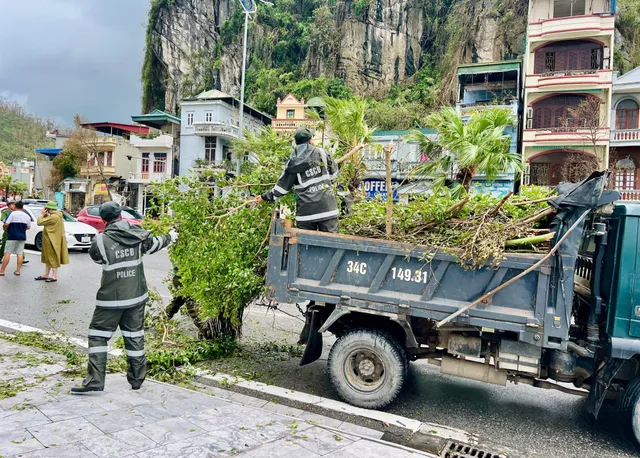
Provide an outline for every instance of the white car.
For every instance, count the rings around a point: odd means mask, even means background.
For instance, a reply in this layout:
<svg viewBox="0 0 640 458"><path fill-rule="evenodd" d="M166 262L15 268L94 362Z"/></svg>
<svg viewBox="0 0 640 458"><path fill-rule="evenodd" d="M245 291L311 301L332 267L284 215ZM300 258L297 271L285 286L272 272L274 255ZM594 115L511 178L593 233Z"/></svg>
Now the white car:
<svg viewBox="0 0 640 458"><path fill-rule="evenodd" d="M63 212L65 233L68 248L73 249L81 249L84 251L88 251L91 245L92 240L98 233L96 229L86 224L79 222L68 213ZM24 210L32 219L32 223L27 233L27 245L33 245L41 252L42 248L43 227L36 224L37 219L42 211L44 207L40 205L25 205ZM2 233L2 229L0 225L0 234Z"/></svg>

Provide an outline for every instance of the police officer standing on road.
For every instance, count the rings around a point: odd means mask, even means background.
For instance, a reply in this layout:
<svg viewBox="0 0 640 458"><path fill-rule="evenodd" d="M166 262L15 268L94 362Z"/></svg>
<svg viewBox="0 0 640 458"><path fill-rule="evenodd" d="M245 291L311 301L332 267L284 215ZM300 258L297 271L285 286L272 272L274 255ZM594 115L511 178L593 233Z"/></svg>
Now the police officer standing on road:
<svg viewBox="0 0 640 458"><path fill-rule="evenodd" d="M123 336L128 365L127 379L134 390L138 390L146 377L146 358L144 352L144 323L145 305L148 298L148 291L143 266L142 255L155 253L167 246L178 236L176 232L155 238L150 232L120 219L121 209L116 202L108 202L100 206L99 214L106 224L105 231L95 237L90 250L90 257L103 268L101 284L96 296L96 306L88 334L89 346L88 374L81 386L70 389L74 393L83 393L93 391L104 391L108 346L108 341L119 326Z"/></svg>
<svg viewBox="0 0 640 458"><path fill-rule="evenodd" d="M298 228L302 229L338 233L338 213L336 198L331 183L337 173L337 169L330 155L323 149L317 148L309 143L313 133L306 127L302 126L297 129L294 136L296 146L281 176L273 189L256 198L256 202L272 201L285 195L293 188L298 198L296 208L296 219Z"/></svg>

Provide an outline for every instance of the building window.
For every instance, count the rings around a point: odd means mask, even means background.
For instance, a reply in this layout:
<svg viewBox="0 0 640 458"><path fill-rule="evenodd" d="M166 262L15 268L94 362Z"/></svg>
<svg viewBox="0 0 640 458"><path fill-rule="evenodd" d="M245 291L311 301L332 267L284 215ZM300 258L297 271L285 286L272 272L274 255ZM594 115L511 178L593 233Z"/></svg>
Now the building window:
<svg viewBox="0 0 640 458"><path fill-rule="evenodd" d="M188 114L187 112L187 126L192 126L193 124L194 118L194 114L193 112L189 112Z"/></svg>
<svg viewBox="0 0 640 458"><path fill-rule="evenodd" d="M288 120L289 119L294 119L295 117L295 110L287 110L286 115Z"/></svg>
<svg viewBox="0 0 640 458"><path fill-rule="evenodd" d="M217 137L205 137L205 160L209 162L214 162L216 155L216 149Z"/></svg>
<svg viewBox="0 0 640 458"><path fill-rule="evenodd" d="M154 153L154 158L153 171L154 173L163 174L166 172L167 154L168 153Z"/></svg>
<svg viewBox="0 0 640 458"><path fill-rule="evenodd" d="M110 151L106 153L106 166L113 166L113 153L114 152Z"/></svg>
<svg viewBox="0 0 640 458"><path fill-rule="evenodd" d="M638 129L638 119L639 105L633 100L627 99L619 103L616 109L616 129L622 130L627 129Z"/></svg>
<svg viewBox="0 0 640 458"><path fill-rule="evenodd" d="M534 73L539 74L556 72L579 71L590 71L602 69L604 64L603 53L603 46L599 43L591 42L583 40L572 40L552 43L536 50L535 52Z"/></svg>
<svg viewBox="0 0 640 458"><path fill-rule="evenodd" d="M206 122L212 122L213 118L213 113L210 111L209 111L205 113L205 118Z"/></svg>
<svg viewBox="0 0 640 458"><path fill-rule="evenodd" d="M554 18L567 17L572 16L585 15L585 0L554 0Z"/></svg>
<svg viewBox="0 0 640 458"><path fill-rule="evenodd" d="M615 190L631 190L635 189L635 179L636 165L632 158L625 158L627 159L622 159L617 162L615 168Z"/></svg>
<svg viewBox="0 0 640 458"><path fill-rule="evenodd" d="M580 126L581 120L577 119L573 119L570 110L578 106L587 97L580 95L575 95L560 95L547 98L533 104L533 129L561 129L576 128Z"/></svg>
<svg viewBox="0 0 640 458"><path fill-rule="evenodd" d="M531 163L530 166L530 183L534 185L543 186L549 186L550 182L550 163Z"/></svg>
<svg viewBox="0 0 640 458"><path fill-rule="evenodd" d="M229 145L223 145L223 160L228 161L232 161L232 153L231 153Z"/></svg>
<svg viewBox="0 0 640 458"><path fill-rule="evenodd" d="M544 67L545 72L554 72L555 70L555 52L546 52L545 55L545 69Z"/></svg>
<svg viewBox="0 0 640 458"><path fill-rule="evenodd" d="M142 153L141 170L142 174L148 174L149 172L149 161L150 153Z"/></svg>

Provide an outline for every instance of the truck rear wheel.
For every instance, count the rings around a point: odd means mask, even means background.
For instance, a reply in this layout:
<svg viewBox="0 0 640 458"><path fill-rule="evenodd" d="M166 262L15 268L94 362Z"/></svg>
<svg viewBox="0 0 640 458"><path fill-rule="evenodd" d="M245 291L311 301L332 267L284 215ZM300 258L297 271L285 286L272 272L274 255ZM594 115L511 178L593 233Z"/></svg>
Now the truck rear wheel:
<svg viewBox="0 0 640 458"><path fill-rule="evenodd" d="M630 426L632 432L637 442L640 442L640 376L631 381L627 386L622 395L620 407L624 423Z"/></svg>
<svg viewBox="0 0 640 458"><path fill-rule="evenodd" d="M391 403L401 391L407 377L408 362L405 350L396 339L386 332L379 330L358 329L347 332L336 341L331 349L328 360L328 370L331 382L338 394L344 401L359 407L374 409L385 407Z"/></svg>

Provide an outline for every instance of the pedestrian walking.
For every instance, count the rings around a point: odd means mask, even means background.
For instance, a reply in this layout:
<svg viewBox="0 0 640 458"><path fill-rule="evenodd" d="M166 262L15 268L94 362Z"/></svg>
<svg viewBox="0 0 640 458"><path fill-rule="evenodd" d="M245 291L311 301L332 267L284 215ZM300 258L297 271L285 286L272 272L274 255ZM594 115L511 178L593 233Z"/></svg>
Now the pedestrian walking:
<svg viewBox="0 0 640 458"><path fill-rule="evenodd" d="M145 307L148 297L148 290L143 268L142 255L155 253L167 246L178 236L175 231L163 236L154 236L149 232L124 220L120 220L121 208L116 202L108 202L101 205L99 213L105 224L105 231L95 237L89 253L94 261L102 265L102 275L101 284L96 297L96 306L88 332L89 348L88 373L81 386L72 388L72 393L82 393L94 391L103 391L105 382L108 342L119 326L123 337L128 364L127 379L134 390L140 389L146 375L146 359L144 351L144 323Z"/></svg>
<svg viewBox="0 0 640 458"><path fill-rule="evenodd" d="M19 277L23 262L23 254L26 241L26 235L27 231L30 227L31 219L23 210L23 205L22 201L15 202L15 210L10 213L3 225L4 231L7 235L7 239L5 245L5 252L2 258L2 264L0 268L0 276L4 276L12 254L16 255L17 259L17 267L13 274Z"/></svg>
<svg viewBox="0 0 640 458"><path fill-rule="evenodd" d="M38 225L43 226L42 249L41 262L45 264L45 274L34 278L38 281L56 282L59 267L65 264L69 264L69 258L64 227L64 221L62 213L58 210L56 202L50 201L44 207L40 216L37 221Z"/></svg>

